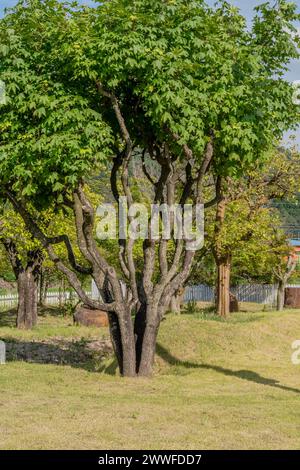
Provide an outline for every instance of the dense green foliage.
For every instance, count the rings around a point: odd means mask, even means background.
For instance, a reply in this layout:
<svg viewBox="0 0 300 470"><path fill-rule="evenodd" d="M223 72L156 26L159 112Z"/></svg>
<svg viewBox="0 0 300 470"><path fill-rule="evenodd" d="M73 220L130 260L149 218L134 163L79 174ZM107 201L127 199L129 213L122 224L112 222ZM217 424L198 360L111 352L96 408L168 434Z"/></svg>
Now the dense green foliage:
<svg viewBox="0 0 300 470"><path fill-rule="evenodd" d="M110 133L99 112L93 106L88 98L80 94L70 81L62 81L58 74L54 52L56 47L54 30L65 29L69 22L66 16L67 9L58 2L40 2L32 1L28 6L20 4L16 8L15 13L0 21L0 75L6 86L6 104L1 107L0 123L1 137L1 183L20 195L30 197L40 204L44 202L51 203L54 196L61 203L68 189L74 187L79 178L83 177L90 168L105 157Z"/></svg>
<svg viewBox="0 0 300 470"><path fill-rule="evenodd" d="M258 12L251 31L247 30L244 19L237 10L223 1L218 8L208 8L203 1L183 1L123 0L103 2L97 9L80 8L51 0L32 0L20 3L13 12L0 21L0 77L6 83L7 105L1 107L0 127L1 131L1 182L12 186L17 193L40 200L54 196L61 198L93 166L111 153L120 144L115 119L106 105L106 99L96 94L96 83L100 83L107 91L116 93L126 115L126 120L137 145L153 139L171 139L170 132L178 134L180 143L188 144L198 159L202 158L205 144L214 130L216 155L215 171L235 174L252 161L260 158L267 147L297 120L297 109L292 103L292 87L281 75L291 59L298 56L291 23L297 18L293 5L282 1L276 10L265 4Z"/></svg>

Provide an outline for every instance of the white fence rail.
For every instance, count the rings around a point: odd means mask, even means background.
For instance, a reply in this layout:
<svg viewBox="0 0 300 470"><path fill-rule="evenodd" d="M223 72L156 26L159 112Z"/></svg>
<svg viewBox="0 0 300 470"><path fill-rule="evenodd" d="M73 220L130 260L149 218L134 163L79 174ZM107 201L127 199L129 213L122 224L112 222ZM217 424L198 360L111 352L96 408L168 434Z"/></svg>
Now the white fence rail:
<svg viewBox="0 0 300 470"><path fill-rule="evenodd" d="M72 293L68 292L61 293L59 292L49 292L46 297L45 304L48 305L58 305L63 304L72 298L77 300L78 298L77 294L73 292ZM16 293L14 294L10 294L0 295L0 307L15 307L18 303L18 294ZM91 296L91 292L86 292L87 295Z"/></svg>
<svg viewBox="0 0 300 470"><path fill-rule="evenodd" d="M252 302L272 306L276 306L277 292L277 285L272 285L251 284L247 285L242 285L231 289L231 291L237 298L241 302ZM208 302L213 302L215 298L215 291L212 287L205 285L199 285L195 286L186 287L184 298L185 302L199 301ZM78 299L77 294L68 292L63 293L57 292L48 292L46 299L46 305L58 305L63 304L71 298ZM0 295L0 307L12 307L17 305L18 301L18 295L16 293L10 294ZM86 292L87 295L93 298L98 298L98 294L94 288L91 292ZM289 284L287 287L300 288L300 285Z"/></svg>

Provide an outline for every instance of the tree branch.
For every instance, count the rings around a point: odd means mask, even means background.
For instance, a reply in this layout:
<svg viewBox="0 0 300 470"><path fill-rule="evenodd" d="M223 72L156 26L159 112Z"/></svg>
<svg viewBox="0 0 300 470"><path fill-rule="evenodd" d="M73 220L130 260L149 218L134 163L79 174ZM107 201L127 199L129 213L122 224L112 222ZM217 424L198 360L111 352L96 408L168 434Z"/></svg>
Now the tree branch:
<svg viewBox="0 0 300 470"><path fill-rule="evenodd" d="M51 239L45 236L41 229L36 224L27 210L13 195L9 190L5 192L16 210L22 218L28 230L42 245L47 251L50 259L56 266L58 270L62 272L67 278L69 282L84 303L92 308L107 311L115 311L116 306L115 303L107 304L92 300L86 295L76 274L64 264L60 258L55 252L50 241L55 241L55 237Z"/></svg>

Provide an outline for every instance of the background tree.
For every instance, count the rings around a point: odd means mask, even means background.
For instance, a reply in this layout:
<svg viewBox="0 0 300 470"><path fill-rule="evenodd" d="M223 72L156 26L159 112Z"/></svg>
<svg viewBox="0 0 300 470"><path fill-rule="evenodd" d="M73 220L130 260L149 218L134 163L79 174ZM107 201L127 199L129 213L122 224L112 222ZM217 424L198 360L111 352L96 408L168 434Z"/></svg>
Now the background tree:
<svg viewBox="0 0 300 470"><path fill-rule="evenodd" d="M3 244L17 283L18 298L17 319L17 327L22 328L29 329L36 325L38 313L37 309L38 301L38 285L39 277L43 260L43 251L40 245L26 230L23 220L11 209L4 209L0 222L1 226L0 242Z"/></svg>
<svg viewBox="0 0 300 470"><path fill-rule="evenodd" d="M282 311L284 307L285 297L285 291L287 283L290 278L294 272L297 266L297 257L291 252L286 259L282 261L276 269L274 269L275 278L278 280L277 305L277 310Z"/></svg>
<svg viewBox="0 0 300 470"><path fill-rule="evenodd" d="M214 256L217 268L217 313L221 316L225 316L229 313L231 268L233 255L239 252L251 249L251 242L255 244L261 243L261 252L264 245L268 251L275 232L280 229L281 221L273 214L274 210L268 208L273 199L284 199L293 198L299 190L300 161L297 152L292 155L282 152L277 152L269 157L264 164L250 170L240 179L229 178L217 181L216 191L218 199L213 232L210 236L212 252Z"/></svg>

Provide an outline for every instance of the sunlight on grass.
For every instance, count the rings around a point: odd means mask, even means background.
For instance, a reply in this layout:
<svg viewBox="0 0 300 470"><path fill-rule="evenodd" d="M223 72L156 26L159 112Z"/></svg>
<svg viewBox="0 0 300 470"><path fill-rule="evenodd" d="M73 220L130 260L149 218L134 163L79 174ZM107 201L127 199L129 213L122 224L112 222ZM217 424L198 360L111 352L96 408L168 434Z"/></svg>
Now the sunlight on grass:
<svg viewBox="0 0 300 470"><path fill-rule="evenodd" d="M53 341L52 346L72 344L72 356L64 365L10 360L0 369L1 405L0 449L139 449L197 449L232 449L280 449L298 448L300 444L300 381L299 368L291 363L291 343L300 337L300 311L241 313L232 315L229 320L221 322L207 315L168 315L161 328L158 340L155 374L153 379L122 379L118 375L113 357L107 354L98 358L97 367L90 367L90 359L84 360L84 348L89 341L108 340L108 330L73 326L71 317L61 317L53 311L40 318L39 325L31 332L18 331L10 326L0 326L0 338L7 341L29 343ZM74 361L74 354L83 354L83 361ZM57 343L55 338L68 343Z"/></svg>

